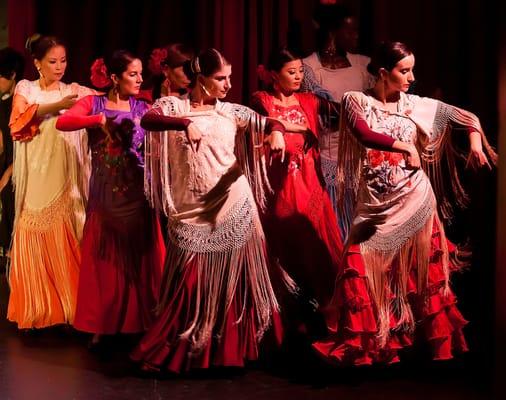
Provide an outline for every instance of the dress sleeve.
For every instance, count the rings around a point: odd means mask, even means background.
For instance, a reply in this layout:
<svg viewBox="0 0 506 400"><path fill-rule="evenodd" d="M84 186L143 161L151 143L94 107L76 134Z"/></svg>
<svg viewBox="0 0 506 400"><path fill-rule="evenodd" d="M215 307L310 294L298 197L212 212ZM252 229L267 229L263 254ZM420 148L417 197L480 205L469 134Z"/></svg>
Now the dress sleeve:
<svg viewBox="0 0 506 400"><path fill-rule="evenodd" d="M360 102L356 97L348 93L343 96L343 111L346 124L349 126L352 133L363 145L367 147L386 151L391 150L395 139L385 134L374 131L371 129L365 118L364 111Z"/></svg>
<svg viewBox="0 0 506 400"><path fill-rule="evenodd" d="M279 131L284 134L285 132L285 128L283 124L277 120L275 119L270 118L266 118L265 133L268 134L272 133L274 131Z"/></svg>
<svg viewBox="0 0 506 400"><path fill-rule="evenodd" d="M38 104L30 104L28 99L30 98L30 82L27 80L22 80L17 85L13 99L11 115L9 124L12 138L18 141L29 141L36 135L39 133L39 126L40 120L37 116Z"/></svg>
<svg viewBox="0 0 506 400"><path fill-rule="evenodd" d="M181 131L185 130L192 121L190 119L164 115L162 111L159 107L154 107L143 116L141 120L141 126L145 129L151 131L161 131L172 130Z"/></svg>
<svg viewBox="0 0 506 400"><path fill-rule="evenodd" d="M72 83L71 86L71 92L78 95L78 99L80 99L87 96L94 95L101 95L102 93L88 87L80 85L76 83Z"/></svg>
<svg viewBox="0 0 506 400"><path fill-rule="evenodd" d="M56 128L63 131L74 131L86 128L95 127L101 124L102 118L101 114L93 115L89 115L92 111L94 96L86 96L80 100L57 119Z"/></svg>

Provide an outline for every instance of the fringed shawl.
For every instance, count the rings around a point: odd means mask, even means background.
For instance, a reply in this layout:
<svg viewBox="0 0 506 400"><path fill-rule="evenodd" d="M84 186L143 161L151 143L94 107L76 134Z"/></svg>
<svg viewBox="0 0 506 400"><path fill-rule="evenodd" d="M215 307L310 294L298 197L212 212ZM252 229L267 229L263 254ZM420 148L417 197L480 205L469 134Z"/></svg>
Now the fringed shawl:
<svg viewBox="0 0 506 400"><path fill-rule="evenodd" d="M493 163L497 163L497 155L486 139L478 118L471 112L449 105L437 100L401 93L400 104L401 113L413 121L422 135L418 135L417 145L419 149L423 168L431 180L432 186L438 200L438 207L443 219L450 220L453 216L453 203L460 207L465 207L469 200L458 175L455 162L457 157L466 158L452 142L451 130L465 128L480 133L484 149ZM361 176L362 161L365 154L365 148L353 135L352 130L357 118L365 119L364 112L370 101L367 95L361 92L349 92L344 95L342 104L340 128L339 149L339 157L337 173L338 189L338 200L340 210L344 210L347 197L351 195L355 204ZM445 163L450 173L450 181L447 186L443 181L442 168Z"/></svg>
<svg viewBox="0 0 506 400"><path fill-rule="evenodd" d="M96 92L74 83L69 85L60 82L58 91L42 91L37 81L22 80L17 84L10 123L14 141L13 183L15 188L15 214L16 222L25 206L31 206L39 210L49 206L67 189L71 190L71 195L74 205L75 218L74 223L77 237L81 238L85 215L85 210L88 194L88 187L91 170L91 160L88 148L88 142L85 130L77 131L71 134L63 134L55 128L56 116L47 115L42 118L35 117L39 104L45 104L60 100L65 96L77 93L78 99ZM33 182L42 186L41 191L31 199L27 199L29 175L33 175ZM67 171L58 171L56 175L48 176L50 169L50 164L55 165L62 159L66 160ZM39 176L42 181L36 182L35 176Z"/></svg>
<svg viewBox="0 0 506 400"><path fill-rule="evenodd" d="M236 145L234 150L238 162L252 189L256 201L259 207L265 207L266 193L272 192L267 176L263 147L266 119L247 107L241 105L216 101L216 111L221 114L233 119L237 123ZM145 193L152 206L169 216L176 212L171 191L171 180L170 176L171 162L169 155L169 136L172 132L147 132L146 136L145 185ZM183 100L173 97L165 97L155 102L152 109L166 116L183 116L189 113L189 105L188 100Z"/></svg>

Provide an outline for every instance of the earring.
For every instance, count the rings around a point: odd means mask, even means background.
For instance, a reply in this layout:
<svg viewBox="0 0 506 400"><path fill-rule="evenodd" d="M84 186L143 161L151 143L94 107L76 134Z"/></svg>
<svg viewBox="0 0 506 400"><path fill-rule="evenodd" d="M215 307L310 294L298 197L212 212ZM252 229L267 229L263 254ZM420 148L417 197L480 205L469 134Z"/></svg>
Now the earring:
<svg viewBox="0 0 506 400"><path fill-rule="evenodd" d="M200 84L201 88L204 92L206 95L210 97L211 95L210 93L205 86L201 83Z"/></svg>

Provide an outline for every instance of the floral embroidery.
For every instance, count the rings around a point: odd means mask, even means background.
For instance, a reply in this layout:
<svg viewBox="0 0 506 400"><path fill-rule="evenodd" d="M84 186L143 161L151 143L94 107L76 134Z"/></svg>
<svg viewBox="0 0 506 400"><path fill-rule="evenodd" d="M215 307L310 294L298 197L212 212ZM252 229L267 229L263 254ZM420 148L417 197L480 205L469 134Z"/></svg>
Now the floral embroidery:
<svg viewBox="0 0 506 400"><path fill-rule="evenodd" d="M378 193L383 194L389 192L396 187L400 180L406 178L405 161L403 155L400 153L391 152L369 149L367 152L367 162L364 164L365 176L368 180L368 185Z"/></svg>
<svg viewBox="0 0 506 400"><path fill-rule="evenodd" d="M374 149L367 149L367 155L363 168L363 174L370 189L378 194L388 194L395 190L402 181L404 185L410 185L409 177L412 171L406 169L406 163L402 153L394 152L382 151ZM369 111L374 113L377 119L378 124L374 129L380 132L385 132L394 139L409 143L412 143L416 134L416 128L412 122L408 119L373 107Z"/></svg>
<svg viewBox="0 0 506 400"><path fill-rule="evenodd" d="M384 160L384 156L382 151L376 150L369 150L367 154L369 164L372 168L376 168L382 164Z"/></svg>
<svg viewBox="0 0 506 400"><path fill-rule="evenodd" d="M279 115L279 118L283 120L294 124L303 125L307 124L306 118L303 112L299 106L293 106L284 108L278 105L274 105L274 111L275 115Z"/></svg>
<svg viewBox="0 0 506 400"><path fill-rule="evenodd" d="M383 152L383 155L385 160L389 165L394 166L398 166L401 161L404 160L404 156L400 153L390 152Z"/></svg>
<svg viewBox="0 0 506 400"><path fill-rule="evenodd" d="M109 118L107 126L110 133L100 142L93 155L99 160L99 164L103 165L110 170L111 176L117 176L125 172L129 169L132 162L136 163L137 154L131 147L132 140L136 130L133 122L129 119L124 118L119 124ZM111 190L116 193L123 194L129 189L128 180L118 179Z"/></svg>

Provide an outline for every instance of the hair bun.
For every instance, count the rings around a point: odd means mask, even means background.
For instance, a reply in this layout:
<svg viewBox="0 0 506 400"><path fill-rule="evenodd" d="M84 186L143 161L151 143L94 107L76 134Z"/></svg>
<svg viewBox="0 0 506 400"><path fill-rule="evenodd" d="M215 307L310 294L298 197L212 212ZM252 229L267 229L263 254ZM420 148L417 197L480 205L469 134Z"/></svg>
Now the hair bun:
<svg viewBox="0 0 506 400"><path fill-rule="evenodd" d="M201 72L200 64L198 55L192 59L190 64L191 70L194 74L200 74Z"/></svg>
<svg viewBox="0 0 506 400"><path fill-rule="evenodd" d="M42 35L38 33L35 33L28 37L25 43L25 49L31 54L33 54L33 44L39 40L42 36Z"/></svg>

